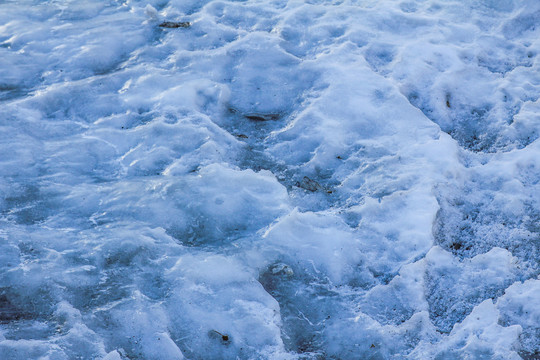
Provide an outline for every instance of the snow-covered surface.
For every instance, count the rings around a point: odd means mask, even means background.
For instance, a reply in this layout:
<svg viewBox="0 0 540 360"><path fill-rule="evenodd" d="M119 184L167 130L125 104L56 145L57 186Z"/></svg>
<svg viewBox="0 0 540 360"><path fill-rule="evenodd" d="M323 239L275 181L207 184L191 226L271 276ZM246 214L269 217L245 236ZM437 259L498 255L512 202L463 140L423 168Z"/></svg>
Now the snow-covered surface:
<svg viewBox="0 0 540 360"><path fill-rule="evenodd" d="M75 0L11 0L0 2L0 359L109 359L537 359L540 355L540 2L536 0L251 0L243 1L195 0L97 1ZM190 27L160 28L162 21L191 22Z"/></svg>

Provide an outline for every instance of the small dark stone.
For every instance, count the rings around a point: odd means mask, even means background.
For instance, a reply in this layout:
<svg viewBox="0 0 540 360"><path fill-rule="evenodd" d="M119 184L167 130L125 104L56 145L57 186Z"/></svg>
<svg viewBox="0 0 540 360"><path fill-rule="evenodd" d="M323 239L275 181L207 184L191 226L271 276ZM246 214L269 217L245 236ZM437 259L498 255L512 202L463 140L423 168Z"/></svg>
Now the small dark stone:
<svg viewBox="0 0 540 360"><path fill-rule="evenodd" d="M255 121L264 121L277 120L280 118L280 114L273 113L265 114L251 113L253 114L245 114L244 117L250 120Z"/></svg>
<svg viewBox="0 0 540 360"><path fill-rule="evenodd" d="M461 249L462 245L461 243L455 242L456 243L452 243L450 247L455 250L457 250Z"/></svg>
<svg viewBox="0 0 540 360"><path fill-rule="evenodd" d="M296 184L299 187L309 191L314 192L322 189L321 185L317 182L313 180L306 176L304 176L302 180Z"/></svg>
<svg viewBox="0 0 540 360"><path fill-rule="evenodd" d="M160 24L159 23L159 27L166 28L187 28L191 26L191 23L189 22L177 22L169 21L165 21Z"/></svg>
<svg viewBox="0 0 540 360"><path fill-rule="evenodd" d="M446 103L447 108L451 108L451 94L447 93L445 97Z"/></svg>
<svg viewBox="0 0 540 360"><path fill-rule="evenodd" d="M229 345L231 342L230 336L226 334L223 334L216 330L211 330L208 332L208 336L211 338L218 340L220 340L223 345Z"/></svg>
<svg viewBox="0 0 540 360"><path fill-rule="evenodd" d="M248 137L247 135L243 134L236 134L238 135L234 135L238 138L247 139Z"/></svg>

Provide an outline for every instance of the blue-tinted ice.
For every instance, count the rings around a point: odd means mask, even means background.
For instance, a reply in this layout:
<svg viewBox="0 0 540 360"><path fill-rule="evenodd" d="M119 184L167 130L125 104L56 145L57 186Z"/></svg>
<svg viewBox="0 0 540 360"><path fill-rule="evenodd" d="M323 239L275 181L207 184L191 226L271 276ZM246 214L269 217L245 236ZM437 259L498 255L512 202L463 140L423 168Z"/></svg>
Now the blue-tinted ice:
<svg viewBox="0 0 540 360"><path fill-rule="evenodd" d="M198 0L20 1L0 2L0 360L133 359L537 359L540 354L540 3L536 0L305 0L202 1Z"/></svg>

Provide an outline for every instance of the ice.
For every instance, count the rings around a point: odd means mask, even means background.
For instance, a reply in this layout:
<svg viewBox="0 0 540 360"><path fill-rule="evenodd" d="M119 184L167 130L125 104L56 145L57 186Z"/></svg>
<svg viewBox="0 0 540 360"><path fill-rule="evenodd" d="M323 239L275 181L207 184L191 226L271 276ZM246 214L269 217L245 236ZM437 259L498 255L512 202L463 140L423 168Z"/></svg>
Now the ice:
<svg viewBox="0 0 540 360"><path fill-rule="evenodd" d="M466 319L462 322L457 324L452 331L447 339L440 344L437 349L423 352L421 344L412 354L415 358L455 359L466 358L509 359L522 359L515 350L521 330L520 325L514 325L506 327L500 326L497 322L499 317L499 313L492 301L489 299L476 306Z"/></svg>
<svg viewBox="0 0 540 360"><path fill-rule="evenodd" d="M166 277L173 285L167 303L167 308L174 324L171 329L172 333L183 340L182 352L189 358L228 358L236 355L248 358L266 353L284 356L285 353L280 335L279 305L263 288L256 280L256 273L244 268L237 260L218 255L208 255L204 254L197 256L184 255L167 273ZM193 327L201 328L202 334L193 334ZM186 297L185 293L190 293L191 297ZM205 348L204 354L199 350Z"/></svg>
<svg viewBox="0 0 540 360"><path fill-rule="evenodd" d="M311 276L327 278L333 283L338 284L346 283L355 277L360 275L354 265L362 262L363 257L359 242L339 217L307 212L301 213L296 209L271 226L263 236L264 246L263 251L268 251L275 254L265 254L265 259L268 260L274 257L292 265L292 270L297 274L301 271L305 271ZM275 267L271 272L276 273ZM329 237L332 241L326 241Z"/></svg>
<svg viewBox="0 0 540 360"><path fill-rule="evenodd" d="M106 355L103 359L104 360L121 360L122 358L119 352L115 350Z"/></svg>
<svg viewBox="0 0 540 360"><path fill-rule="evenodd" d="M540 147L539 3L534 0L382 0L255 0L41 1L25 0L0 3L0 359L21 360L105 359L534 359L539 357ZM180 22L180 27L163 27L163 22Z"/></svg>
<svg viewBox="0 0 540 360"><path fill-rule="evenodd" d="M466 260L459 265L451 254L435 246L426 256L427 268L425 274L425 280L426 298L429 304L432 321L440 332L449 332L455 324L463 319L479 301L488 298L496 298L502 294L505 288L515 281L518 270L518 264L508 251L498 248L494 248L488 252Z"/></svg>
<svg viewBox="0 0 540 360"><path fill-rule="evenodd" d="M504 295L498 299L497 306L500 310L501 314L500 318L504 325L515 323L519 324L522 328L521 340L522 342L522 352L525 356L534 356L537 351L538 346L535 340L539 338L540 332L539 322L540 318L538 303L540 288L538 279L532 279L522 282L517 282L506 289Z"/></svg>

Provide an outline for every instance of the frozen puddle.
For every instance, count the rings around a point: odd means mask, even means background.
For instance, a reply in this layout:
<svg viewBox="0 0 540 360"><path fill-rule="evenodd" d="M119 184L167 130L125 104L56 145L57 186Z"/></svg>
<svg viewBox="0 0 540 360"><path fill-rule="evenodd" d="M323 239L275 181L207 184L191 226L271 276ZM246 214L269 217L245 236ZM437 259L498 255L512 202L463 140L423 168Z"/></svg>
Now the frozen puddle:
<svg viewBox="0 0 540 360"><path fill-rule="evenodd" d="M3 1L0 11L0 360L139 359L536 359L540 357L540 25L540 4L537 0L373 1L369 0L243 1L150 0L146 1Z"/></svg>

